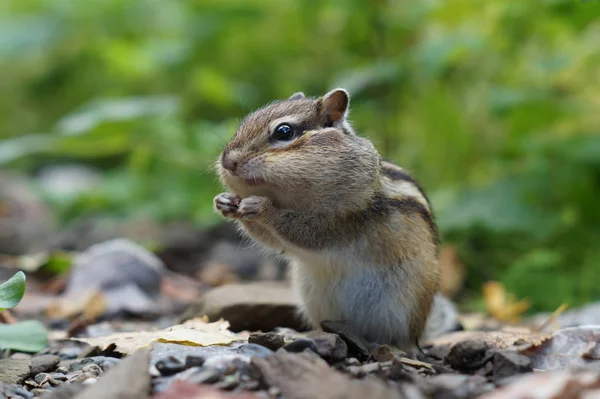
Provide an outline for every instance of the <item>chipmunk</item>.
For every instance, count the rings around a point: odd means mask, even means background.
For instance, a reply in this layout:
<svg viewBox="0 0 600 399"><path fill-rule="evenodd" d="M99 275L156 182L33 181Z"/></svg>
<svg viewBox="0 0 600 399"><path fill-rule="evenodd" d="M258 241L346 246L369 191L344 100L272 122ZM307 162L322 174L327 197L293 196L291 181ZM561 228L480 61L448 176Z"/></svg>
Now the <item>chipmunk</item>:
<svg viewBox="0 0 600 399"><path fill-rule="evenodd" d="M247 116L220 155L217 165L219 177L229 191L214 198L214 207L223 217L236 220L245 234L264 246L283 253L290 259L292 285L300 301L300 308L310 323L318 329L323 320L344 320L371 342L413 348L422 335L439 286L438 235L430 203L417 182L402 168L382 158L369 140L358 136L348 122L350 96L346 90L338 88L318 98L310 98L299 92L285 100L271 103Z"/></svg>

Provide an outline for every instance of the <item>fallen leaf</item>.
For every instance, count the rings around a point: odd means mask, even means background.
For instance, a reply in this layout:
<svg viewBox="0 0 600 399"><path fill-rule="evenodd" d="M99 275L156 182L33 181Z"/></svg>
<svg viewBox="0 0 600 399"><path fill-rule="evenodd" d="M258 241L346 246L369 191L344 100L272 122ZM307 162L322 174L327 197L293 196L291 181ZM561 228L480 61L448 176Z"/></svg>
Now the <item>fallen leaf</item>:
<svg viewBox="0 0 600 399"><path fill-rule="evenodd" d="M600 354L597 345L600 340L600 326L582 326L562 329L552 334L551 339L538 348L531 348L525 354L531 358L533 368L541 370L553 370L585 366L598 358Z"/></svg>
<svg viewBox="0 0 600 399"><path fill-rule="evenodd" d="M443 245L440 249L439 260L442 276L440 290L445 296L452 296L458 293L462 289L466 275L466 270L459 258L455 247L448 245Z"/></svg>
<svg viewBox="0 0 600 399"><path fill-rule="evenodd" d="M0 324L0 349L11 349L26 352L37 352L43 350L48 344L48 334L43 324L38 321L30 320L8 325L4 324Z"/></svg>
<svg viewBox="0 0 600 399"><path fill-rule="evenodd" d="M492 281L485 284L483 288L483 295L487 311L495 318L502 321L513 323L517 322L521 317L529 308L530 304L529 301L525 300L516 301L513 295L506 293L505 287L501 283Z"/></svg>
<svg viewBox="0 0 600 399"><path fill-rule="evenodd" d="M106 313L107 309L107 303L104 293L98 290L93 290L77 296L60 298L55 302L49 305L46 310L46 315L53 319L74 319L80 316L83 316L88 319L94 320Z"/></svg>
<svg viewBox="0 0 600 399"><path fill-rule="evenodd" d="M140 348L147 347L155 342L170 343L193 346L227 345L233 342L244 339L228 330L229 323L223 320L208 323L205 318L196 318L186 321L185 323L167 328L162 330L152 331L143 331L111 334L111 335L93 338L78 338L73 340L81 341L93 346L97 346L103 349L112 344L116 345L115 351L121 353L130 353Z"/></svg>
<svg viewBox="0 0 600 399"><path fill-rule="evenodd" d="M564 399L593 398L590 396L582 396L587 392L600 388L600 375L594 372L588 371L577 373L566 371L559 371L547 373L536 373L527 375L519 379L513 383L482 396L478 399Z"/></svg>
<svg viewBox="0 0 600 399"><path fill-rule="evenodd" d="M431 364L417 360L404 357L400 357L399 356L398 361L403 364L414 368L419 369L425 368L430 370L431 371L435 372L435 370Z"/></svg>
<svg viewBox="0 0 600 399"><path fill-rule="evenodd" d="M548 333L536 332L524 329L520 330L515 328L511 330L491 331L463 331L447 334L433 340L429 341L425 344L433 346L427 351L432 355L438 356L443 358L447 356L453 346L459 342L480 340L487 344L490 348L503 349L518 347L521 351L526 349L537 348L553 336Z"/></svg>

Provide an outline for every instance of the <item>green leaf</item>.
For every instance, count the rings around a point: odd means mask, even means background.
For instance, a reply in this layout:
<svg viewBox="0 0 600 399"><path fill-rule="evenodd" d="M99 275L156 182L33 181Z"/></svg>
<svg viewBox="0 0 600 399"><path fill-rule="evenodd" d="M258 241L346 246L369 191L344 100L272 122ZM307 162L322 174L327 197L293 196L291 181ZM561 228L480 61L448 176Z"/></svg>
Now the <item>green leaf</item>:
<svg viewBox="0 0 600 399"><path fill-rule="evenodd" d="M0 285L0 309L4 309L11 308L15 306L19 303L23 296L25 291L25 275L21 270L12 277L7 281Z"/></svg>
<svg viewBox="0 0 600 399"><path fill-rule="evenodd" d="M43 324L38 321L33 320L29 321L25 321L14 324L0 324L0 349L11 349L26 352L39 352L48 346L48 334Z"/></svg>

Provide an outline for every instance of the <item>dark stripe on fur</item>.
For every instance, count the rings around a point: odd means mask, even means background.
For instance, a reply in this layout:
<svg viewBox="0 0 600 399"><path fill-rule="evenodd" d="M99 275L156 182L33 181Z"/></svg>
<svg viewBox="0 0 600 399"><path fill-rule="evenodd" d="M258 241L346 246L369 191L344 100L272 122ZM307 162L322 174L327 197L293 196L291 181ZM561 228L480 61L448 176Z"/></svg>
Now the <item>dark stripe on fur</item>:
<svg viewBox="0 0 600 399"><path fill-rule="evenodd" d="M386 217L395 211L399 211L405 215L416 214L427 223L433 239L436 244L438 243L438 232L433 214L420 202L415 199L411 198L398 199L388 198L381 195L376 195L373 200L369 208L355 218L355 221L359 227L364 223L368 223L368 221L382 217Z"/></svg>

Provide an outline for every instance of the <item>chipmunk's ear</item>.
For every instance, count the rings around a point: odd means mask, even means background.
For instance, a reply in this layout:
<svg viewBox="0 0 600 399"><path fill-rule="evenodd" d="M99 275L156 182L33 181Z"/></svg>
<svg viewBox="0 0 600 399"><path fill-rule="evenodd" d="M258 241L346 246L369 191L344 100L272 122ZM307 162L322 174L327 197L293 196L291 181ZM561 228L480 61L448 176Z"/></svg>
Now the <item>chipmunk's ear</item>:
<svg viewBox="0 0 600 399"><path fill-rule="evenodd" d="M323 96L323 103L325 115L327 119L332 125L337 122L344 120L348 110L350 97L348 92L340 87L329 92Z"/></svg>
<svg viewBox="0 0 600 399"><path fill-rule="evenodd" d="M304 99L305 97L304 93L302 92L298 92L294 94L287 100L297 100Z"/></svg>

